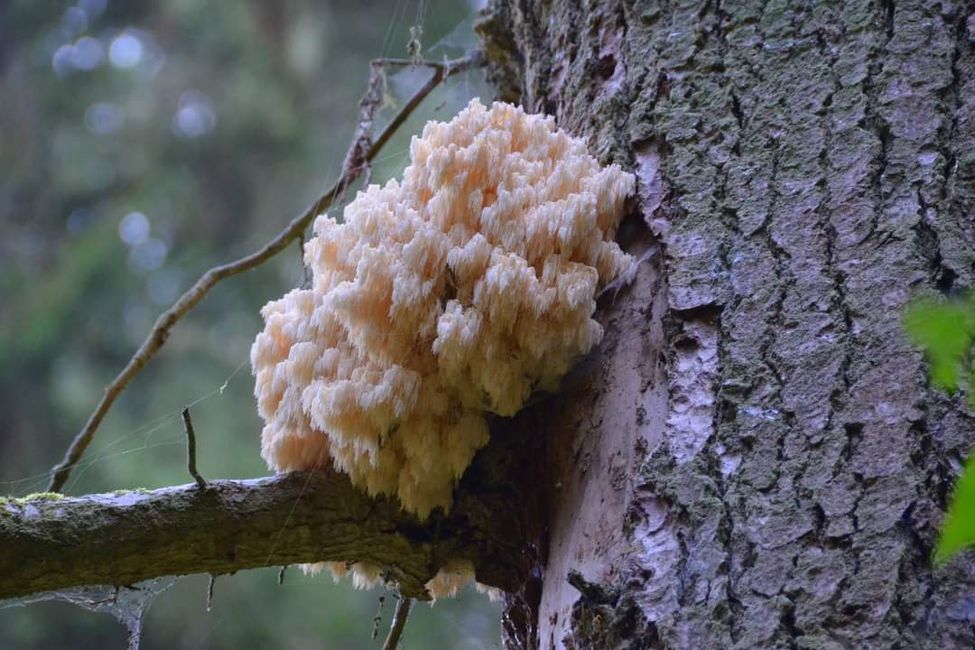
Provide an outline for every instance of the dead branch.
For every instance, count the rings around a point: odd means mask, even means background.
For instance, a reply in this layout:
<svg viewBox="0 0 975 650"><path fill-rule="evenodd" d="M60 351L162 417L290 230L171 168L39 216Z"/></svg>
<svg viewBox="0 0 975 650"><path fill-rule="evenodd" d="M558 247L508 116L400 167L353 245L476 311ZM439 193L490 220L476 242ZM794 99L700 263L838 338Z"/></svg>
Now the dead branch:
<svg viewBox="0 0 975 650"><path fill-rule="evenodd" d="M167 340L175 324L197 305L214 286L222 280L255 268L273 257L302 235L314 218L325 211L354 184L368 164L429 93L448 77L482 63L480 57L475 54L457 60L445 62L423 61L419 65L433 70L433 76L413 94L373 142L369 142L369 134L379 103L372 100L372 82L360 105L360 125L365 124L366 128L358 128L338 181L299 216L295 217L277 236L253 253L235 261L209 269L168 309L160 315L146 339L117 376L107 387L102 398L80 432L74 437L61 462L53 468L48 490L54 492L61 490L74 467L90 444L97 429L114 402L132 380L157 353ZM372 63L372 69L386 65L401 65L398 59L380 59Z"/></svg>
<svg viewBox="0 0 975 650"><path fill-rule="evenodd" d="M83 585L127 585L155 577L195 573L226 574L245 569L325 561L368 562L384 566L404 597L428 598L423 585L451 558L472 560L480 582L510 590L524 573L518 521L512 518L510 495L502 491L462 490L450 515L435 513L425 523L402 511L396 500L370 498L352 486L346 476L328 469L253 480L210 480L203 491L194 483L150 491L127 491L78 497L63 497L43 494L21 499L0 499L0 599Z"/></svg>

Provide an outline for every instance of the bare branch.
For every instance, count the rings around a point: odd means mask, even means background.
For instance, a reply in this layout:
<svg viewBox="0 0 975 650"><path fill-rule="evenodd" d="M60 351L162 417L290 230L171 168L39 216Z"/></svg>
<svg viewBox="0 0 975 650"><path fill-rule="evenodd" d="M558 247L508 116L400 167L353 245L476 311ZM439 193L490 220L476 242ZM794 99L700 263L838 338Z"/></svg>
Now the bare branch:
<svg viewBox="0 0 975 650"><path fill-rule="evenodd" d="M394 615L388 635L383 646L383 650L396 650L407 620L413 599L404 596L400 598L395 610Z"/></svg>
<svg viewBox="0 0 975 650"><path fill-rule="evenodd" d="M250 270L262 264L284 249L304 232L316 216L326 211L360 176L365 165L371 161L428 94L444 80L451 75L481 64L481 58L474 54L458 60L442 63L424 61L419 64L433 70L433 74L427 82L415 92L373 142L357 153L362 136L359 130L346 158L346 165L339 180L300 215L294 218L277 236L253 253L235 261L211 268L167 310L160 315L148 336L126 365L106 389L104 395L82 429L73 439L62 461L53 468L48 491L61 491L72 470L90 444L97 429L114 402L132 380L157 353L167 340L175 324L194 308L217 283L224 279ZM360 121L365 116L371 127L373 114L366 115L360 110ZM389 65L398 65L394 59Z"/></svg>
<svg viewBox="0 0 975 650"><path fill-rule="evenodd" d="M424 585L447 561L458 558L473 561L479 581L510 590L527 571L520 548L521 529L512 512L511 492L482 488L462 490L449 516L436 512L424 523L402 510L396 499L372 499L354 487L346 476L330 469L251 480L210 480L206 491L192 484L149 491L127 491L79 497L63 497L43 494L21 499L0 499L0 598L21 597L33 593L85 585L126 585L157 577L193 573L227 574L244 569L325 561L368 562L382 566L405 596L427 599Z"/></svg>

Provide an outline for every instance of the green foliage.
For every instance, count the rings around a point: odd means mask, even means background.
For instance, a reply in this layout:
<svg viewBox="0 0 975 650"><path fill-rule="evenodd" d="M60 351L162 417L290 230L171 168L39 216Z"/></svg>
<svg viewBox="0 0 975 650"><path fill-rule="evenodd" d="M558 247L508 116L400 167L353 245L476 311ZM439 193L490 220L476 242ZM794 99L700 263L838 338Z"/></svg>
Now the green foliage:
<svg viewBox="0 0 975 650"><path fill-rule="evenodd" d="M915 343L924 349L930 364L931 379L939 387L953 393L958 389L964 372L971 373L971 365L968 354L975 339L975 302L971 299L949 302L923 299L910 306L905 319L905 328ZM975 401L975 392L970 392L969 399Z"/></svg>
<svg viewBox="0 0 975 650"><path fill-rule="evenodd" d="M975 407L975 394L970 351L975 340L975 299L969 298L948 302L929 299L919 300L909 308L905 318L905 328L915 343L923 348L929 361L931 378L936 386L953 393L967 383L969 402ZM935 563L941 565L963 550L975 546L975 453L969 458L956 484L934 554Z"/></svg>
<svg viewBox="0 0 975 650"><path fill-rule="evenodd" d="M934 556L935 563L940 565L945 563L953 556L966 548L975 546L975 453L969 457L962 474L956 484L945 521L943 525Z"/></svg>

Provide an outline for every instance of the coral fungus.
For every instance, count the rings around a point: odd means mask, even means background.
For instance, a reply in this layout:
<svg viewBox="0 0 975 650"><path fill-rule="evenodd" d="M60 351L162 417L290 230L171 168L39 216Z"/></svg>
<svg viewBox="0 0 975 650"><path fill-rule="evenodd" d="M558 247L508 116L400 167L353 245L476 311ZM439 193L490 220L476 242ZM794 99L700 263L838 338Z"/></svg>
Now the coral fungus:
<svg viewBox="0 0 975 650"><path fill-rule="evenodd" d="M403 507L425 518L434 507L450 508L453 485L488 438L487 414L513 415L535 390L554 390L572 362L599 342L603 330L592 318L597 287L616 277L631 261L613 240L625 199L634 189L634 177L614 165L603 168L588 152L584 142L556 128L553 119L498 102L488 109L475 99L450 122L430 122L410 146L411 161L401 181L367 187L345 208L342 222L327 215L318 216L304 257L314 276L311 288L294 290L263 308L266 329L256 338L251 354L259 410L266 423L262 435L262 455L272 468L283 471L311 468L327 460L371 494L397 495Z"/></svg>

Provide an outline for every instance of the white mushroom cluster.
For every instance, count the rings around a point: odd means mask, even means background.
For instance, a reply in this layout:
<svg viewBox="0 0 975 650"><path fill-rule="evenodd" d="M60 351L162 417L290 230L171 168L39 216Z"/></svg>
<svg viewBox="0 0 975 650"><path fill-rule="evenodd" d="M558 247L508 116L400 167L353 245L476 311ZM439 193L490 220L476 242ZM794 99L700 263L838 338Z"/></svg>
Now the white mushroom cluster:
<svg viewBox="0 0 975 650"><path fill-rule="evenodd" d="M370 494L395 495L405 508L423 518L435 507L450 508L453 486L488 439L487 414L513 415L535 390L554 390L574 360L599 342L603 330L592 318L597 287L615 278L632 261L613 241L625 199L634 189L634 177L615 165L602 168L581 141L556 128L553 119L502 102L486 108L476 98L450 122L430 122L410 146L411 161L401 181L367 187L345 208L342 221L319 215L304 258L314 277L311 288L294 290L262 308L266 326L251 350L259 412L263 418L262 457L277 471L308 469L329 461Z"/></svg>

